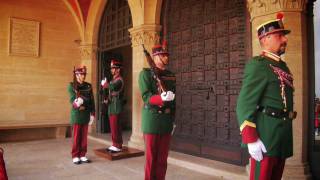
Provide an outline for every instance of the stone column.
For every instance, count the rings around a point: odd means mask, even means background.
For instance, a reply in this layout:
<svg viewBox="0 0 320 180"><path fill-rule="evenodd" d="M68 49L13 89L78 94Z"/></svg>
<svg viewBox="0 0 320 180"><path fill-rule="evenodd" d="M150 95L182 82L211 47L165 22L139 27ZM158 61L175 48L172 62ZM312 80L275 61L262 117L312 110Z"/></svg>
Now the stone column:
<svg viewBox="0 0 320 180"><path fill-rule="evenodd" d="M284 27L291 30L291 32L288 36L288 44L286 52L283 58L287 63L294 76L294 84L295 88L294 97L294 107L298 114L297 118L293 122L293 131L294 155L286 161L286 164L283 179L310 179L310 172L307 157L307 146L308 138L307 140L308 120L308 80L307 74L308 70L307 63L307 50L306 17L305 12L307 0L247 0L248 4L248 9L251 15L252 29L252 48L253 55L258 55L261 51L257 36L256 29L257 26L269 20L276 19L276 12L284 12Z"/></svg>
<svg viewBox="0 0 320 180"><path fill-rule="evenodd" d="M92 44L86 44L84 43L79 45L80 55L82 65L84 65L87 67L88 73L86 77L86 81L93 83L93 80L95 80L96 73L96 60L97 46Z"/></svg>
<svg viewBox="0 0 320 180"><path fill-rule="evenodd" d="M132 62L133 60L132 67L132 79L133 83L132 88L132 134L128 143L128 146L144 150L143 134L141 130L141 114L143 103L140 92L138 84L138 79L140 71L145 67L148 67L143 51L142 44L144 44L145 48L150 52L153 45L159 42L159 33L162 26L156 25L147 25L143 25L134 27L129 30L131 36L132 44Z"/></svg>
<svg viewBox="0 0 320 180"><path fill-rule="evenodd" d="M87 72L86 81L92 84L96 107L97 107L97 97L96 93L97 77L97 61L96 57L97 53L97 46L93 44L83 43L82 42L79 46L81 62L81 65L85 65L87 68ZM96 132L96 121L93 121L95 122L91 125L91 129L89 126L89 133L92 132Z"/></svg>

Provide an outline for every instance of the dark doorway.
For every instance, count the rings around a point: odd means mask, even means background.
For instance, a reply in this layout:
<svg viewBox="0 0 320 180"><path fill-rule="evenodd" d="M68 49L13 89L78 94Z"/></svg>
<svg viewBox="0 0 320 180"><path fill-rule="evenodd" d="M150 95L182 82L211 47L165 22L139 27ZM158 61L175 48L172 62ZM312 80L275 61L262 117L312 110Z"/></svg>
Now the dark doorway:
<svg viewBox="0 0 320 180"><path fill-rule="evenodd" d="M132 27L132 22L130 10L128 4L127 0L108 0L107 4L101 19L99 36L98 49L98 75L97 73L98 81L97 93L98 107L97 106L98 114L98 119L96 128L98 133L106 133L110 131L108 116L106 112L106 107L102 104L103 96L105 96L102 91L100 83L103 78L107 77L110 81L112 78L110 72L110 67L111 59L115 58L121 61L124 67L121 70L121 74L124 80L125 85L124 90L124 95L127 101L123 111L120 115L120 119L124 130L131 129L132 119L131 109L132 99L131 95L132 89L132 56L131 41L129 35L128 29Z"/></svg>
<svg viewBox="0 0 320 180"><path fill-rule="evenodd" d="M309 89L309 129L308 138L309 150L308 157L310 164L313 179L320 180L320 118L320 100L319 102L320 94L320 61L319 63L320 55L320 2L311 0L307 4L307 11L308 49L308 62L310 82Z"/></svg>
<svg viewBox="0 0 320 180"><path fill-rule="evenodd" d="M251 39L249 17L246 8L246 1L242 0L166 0L163 5L162 11L163 37L167 37L170 57L170 63L169 67L176 75L177 86L176 103L176 128L172 143L172 149L176 151L235 164L242 165L247 164L248 158L245 150L240 147L241 140L239 127L237 123L235 109L237 97L240 91L244 66L246 61L251 55Z"/></svg>

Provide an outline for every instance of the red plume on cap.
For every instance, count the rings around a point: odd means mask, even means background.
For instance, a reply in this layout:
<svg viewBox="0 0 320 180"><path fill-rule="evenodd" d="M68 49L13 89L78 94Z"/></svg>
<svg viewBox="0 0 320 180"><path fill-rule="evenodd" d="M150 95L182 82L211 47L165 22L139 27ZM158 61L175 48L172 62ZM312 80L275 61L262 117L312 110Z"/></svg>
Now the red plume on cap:
<svg viewBox="0 0 320 180"><path fill-rule="evenodd" d="M282 20L284 16L284 13L282 12L278 12L276 18Z"/></svg>

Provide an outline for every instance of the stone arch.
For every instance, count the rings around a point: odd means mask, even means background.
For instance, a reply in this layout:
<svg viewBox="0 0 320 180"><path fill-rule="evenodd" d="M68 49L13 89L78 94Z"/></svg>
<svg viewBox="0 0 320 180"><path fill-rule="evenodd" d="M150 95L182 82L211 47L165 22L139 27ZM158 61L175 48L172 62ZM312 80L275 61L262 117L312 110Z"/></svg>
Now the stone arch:
<svg viewBox="0 0 320 180"><path fill-rule="evenodd" d="M134 27L140 26L144 24L153 24L160 25L161 10L162 6L163 0L147 1L148 0L143 1L137 0L129 0L128 2L131 13L133 26ZM108 0L95 0L91 2L91 3L87 18L86 27L81 29L81 23L77 17L76 13L71 9L69 4L68 7L72 13L76 20L80 30L78 31L85 35L81 38L82 42L88 44L96 45L98 41L98 37L101 18L106 5L107 5ZM67 0L62 0L65 1Z"/></svg>
<svg viewBox="0 0 320 180"><path fill-rule="evenodd" d="M158 0L154 2L152 1L146 1L146 4L144 1L134 0L128 1L128 2L131 13L132 19L133 27L138 26L144 24L152 24L154 23L159 24L160 21L161 7L162 0ZM83 42L90 44L96 45L98 41L98 37L101 18L106 5L107 5L108 1L106 0L94 0L96 1L92 1L90 7L87 19L87 25L85 29L85 35L83 40L85 40ZM156 9L157 11L158 12L154 13ZM75 12L72 13L76 16ZM142 8L144 7L149 7L147 8Z"/></svg>
<svg viewBox="0 0 320 180"><path fill-rule="evenodd" d="M99 31L101 18L105 8L108 2L108 0L94 0L93 2L92 0L89 10L87 20L87 24L85 30L85 37L84 42L89 44L96 45L98 42Z"/></svg>
<svg viewBox="0 0 320 180"><path fill-rule="evenodd" d="M136 27L145 24L160 24L161 7L162 3L163 0L156 0L152 1L144 0L143 1L137 0L130 0L132 1L128 1L132 16L133 22L133 27Z"/></svg>
<svg viewBox="0 0 320 180"><path fill-rule="evenodd" d="M79 33L81 39L79 40L83 41L84 39L84 31L83 26L81 20L78 15L72 7L70 3L66 0L62 0L65 4L71 13L77 25Z"/></svg>

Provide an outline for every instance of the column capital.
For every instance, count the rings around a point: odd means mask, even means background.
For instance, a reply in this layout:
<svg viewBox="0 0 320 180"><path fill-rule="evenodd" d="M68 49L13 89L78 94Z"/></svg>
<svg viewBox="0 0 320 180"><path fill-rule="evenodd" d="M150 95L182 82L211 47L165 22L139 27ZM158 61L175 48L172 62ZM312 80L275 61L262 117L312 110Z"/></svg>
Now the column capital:
<svg viewBox="0 0 320 180"><path fill-rule="evenodd" d="M80 54L81 60L91 60L96 59L93 57L95 57L97 50L97 46L94 44L80 44L79 47Z"/></svg>
<svg viewBox="0 0 320 180"><path fill-rule="evenodd" d="M251 20L252 20L257 17L275 13L280 11L287 12L300 12L305 11L308 0L247 0L247 6L249 13L250 11Z"/></svg>
<svg viewBox="0 0 320 180"><path fill-rule="evenodd" d="M90 72L88 73L86 78L88 82L95 84L96 74L96 63L97 47L95 44L81 43L78 48L79 48L81 64L87 66L87 68Z"/></svg>
<svg viewBox="0 0 320 180"><path fill-rule="evenodd" d="M160 37L159 32L160 34L161 26L159 25L151 25L147 24L149 25L143 25L134 27L130 29L129 30L131 38L132 43L132 47L140 46L142 44L152 45L160 42Z"/></svg>

